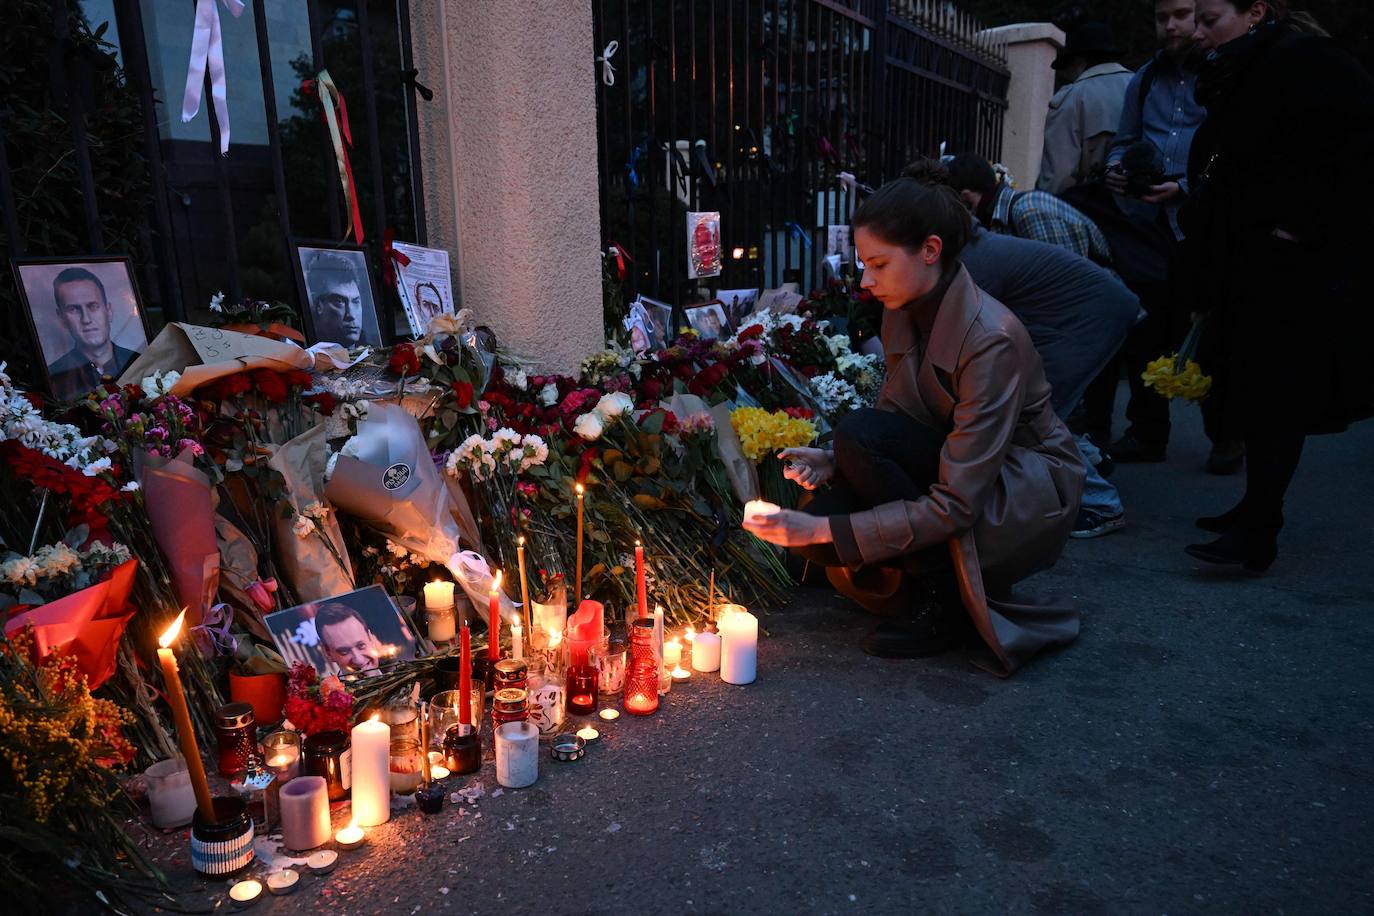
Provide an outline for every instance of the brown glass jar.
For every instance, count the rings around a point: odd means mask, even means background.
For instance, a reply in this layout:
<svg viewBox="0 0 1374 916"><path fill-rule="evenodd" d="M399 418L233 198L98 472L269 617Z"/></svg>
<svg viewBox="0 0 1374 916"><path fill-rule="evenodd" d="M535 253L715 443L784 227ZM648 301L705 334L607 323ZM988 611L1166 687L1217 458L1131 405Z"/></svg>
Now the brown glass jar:
<svg viewBox="0 0 1374 916"><path fill-rule="evenodd" d="M349 734L338 730L327 730L308 736L303 743L303 774L325 778L329 801L336 801L348 797L351 787L351 748Z"/></svg>

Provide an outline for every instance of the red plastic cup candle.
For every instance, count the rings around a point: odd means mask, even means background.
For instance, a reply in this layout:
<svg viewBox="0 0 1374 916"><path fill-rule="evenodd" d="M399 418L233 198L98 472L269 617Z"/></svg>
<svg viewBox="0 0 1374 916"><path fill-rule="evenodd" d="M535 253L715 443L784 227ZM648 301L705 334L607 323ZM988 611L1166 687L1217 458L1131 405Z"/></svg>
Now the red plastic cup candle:
<svg viewBox="0 0 1374 916"><path fill-rule="evenodd" d="M498 570L493 578L489 594L489 635L488 658L492 663L500 659L500 587L503 574Z"/></svg>

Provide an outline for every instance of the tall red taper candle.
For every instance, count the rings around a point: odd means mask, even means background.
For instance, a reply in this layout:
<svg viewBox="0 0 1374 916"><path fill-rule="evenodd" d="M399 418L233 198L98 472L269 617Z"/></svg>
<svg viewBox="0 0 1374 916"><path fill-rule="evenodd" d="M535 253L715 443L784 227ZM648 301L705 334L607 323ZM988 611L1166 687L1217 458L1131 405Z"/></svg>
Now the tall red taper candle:
<svg viewBox="0 0 1374 916"><path fill-rule="evenodd" d="M498 570L492 581L489 596L489 635L488 658L493 662L500 660L500 588L502 577L502 572Z"/></svg>
<svg viewBox="0 0 1374 916"><path fill-rule="evenodd" d="M471 704L470 700L472 688L471 675L471 660L470 629L465 624L460 630L460 665L459 688L460 697L459 708L459 722L464 725L473 725L471 714Z"/></svg>
<svg viewBox="0 0 1374 916"><path fill-rule="evenodd" d="M636 563L637 595L638 617L648 617L646 579L646 573L643 547L641 541L636 541L635 553Z"/></svg>

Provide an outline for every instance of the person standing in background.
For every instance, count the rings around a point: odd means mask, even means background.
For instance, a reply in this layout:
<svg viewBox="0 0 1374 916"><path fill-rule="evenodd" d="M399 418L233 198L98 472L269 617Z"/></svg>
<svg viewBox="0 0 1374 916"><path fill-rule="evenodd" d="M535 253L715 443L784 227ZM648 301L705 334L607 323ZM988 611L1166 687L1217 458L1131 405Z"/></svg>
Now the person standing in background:
<svg viewBox="0 0 1374 916"><path fill-rule="evenodd" d="M1095 169L1104 167L1120 121L1123 99L1132 73L1118 62L1119 54L1111 27L1104 23L1089 21L1069 32L1065 46L1051 66L1063 73L1068 83L1051 98L1045 125L1043 154L1036 189L1058 195L1067 189L1088 179Z"/></svg>

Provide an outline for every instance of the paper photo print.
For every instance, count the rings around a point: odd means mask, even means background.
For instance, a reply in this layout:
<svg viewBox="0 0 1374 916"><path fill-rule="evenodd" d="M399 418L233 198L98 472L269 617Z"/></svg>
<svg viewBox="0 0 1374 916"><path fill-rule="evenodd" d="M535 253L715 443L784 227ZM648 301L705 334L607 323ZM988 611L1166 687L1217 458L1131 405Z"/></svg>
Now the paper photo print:
<svg viewBox="0 0 1374 916"><path fill-rule="evenodd" d="M377 308L364 250L357 248L335 248L309 247L301 245L297 250L306 292L306 314L312 341L337 343L349 348L364 346L381 346L382 342Z"/></svg>
<svg viewBox="0 0 1374 916"><path fill-rule="evenodd" d="M266 621L279 651L289 665L299 661L310 665L322 676L376 676L393 663L416 658L416 637L391 599L379 584L266 615Z"/></svg>

